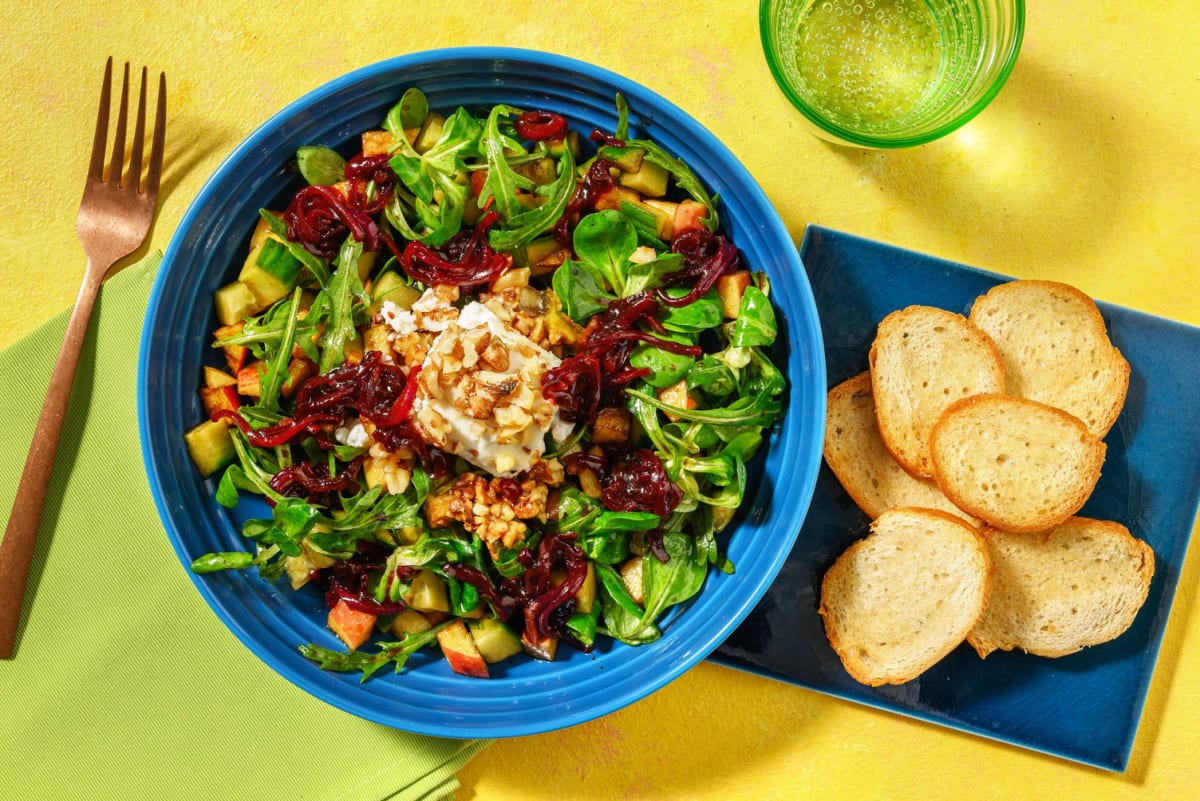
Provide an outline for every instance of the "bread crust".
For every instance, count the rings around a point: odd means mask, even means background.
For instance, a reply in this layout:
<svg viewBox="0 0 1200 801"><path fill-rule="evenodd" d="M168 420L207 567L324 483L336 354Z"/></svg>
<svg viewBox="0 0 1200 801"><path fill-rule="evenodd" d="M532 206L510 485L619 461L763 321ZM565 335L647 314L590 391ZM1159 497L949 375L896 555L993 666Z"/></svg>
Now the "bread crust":
<svg viewBox="0 0 1200 801"><path fill-rule="evenodd" d="M996 528L1017 532L1034 532L1050 529L1080 510L1090 496L1100 476L1107 446L1092 434L1081 420L1056 407L1016 396L991 394L964 398L948 407L931 431L930 450L935 482L955 505ZM970 437L955 429L965 421L971 425ZM1047 436L1053 441L1049 456L1041 446ZM965 464L956 457L965 450L971 457ZM1071 444L1078 442L1076 458L1070 458ZM1056 434L1046 435L1045 429L1060 426ZM983 443L975 454L971 445Z"/></svg>
<svg viewBox="0 0 1200 801"><path fill-rule="evenodd" d="M989 599L983 614L966 639L982 659L994 651L1019 649L1039 656L1056 658L1115 639L1131 626L1148 595L1155 571L1155 556L1149 545L1133 536L1126 527L1114 521L1073 516L1049 531L1033 533L1012 533L985 526L983 532L995 570Z"/></svg>
<svg viewBox="0 0 1200 801"><path fill-rule="evenodd" d="M982 614L990 587L991 562L986 544L978 530L957 516L939 510L910 507L889 509L872 523L870 535L850 545L823 576L819 609L829 643L855 681L871 686L908 683L962 644ZM905 547L893 547L893 540Z"/></svg>
<svg viewBox="0 0 1200 801"><path fill-rule="evenodd" d="M913 305L889 314L880 322L868 355L879 430L885 446L899 465L916 478L931 478L933 473L928 450L929 432L944 409L957 399L977 394L1003 392L1005 384L1003 356L988 335L962 315L935 307Z"/></svg>
<svg viewBox="0 0 1200 801"><path fill-rule="evenodd" d="M1091 297L1069 284L1041 279L1020 279L999 284L975 300L968 318L993 339L1004 359L1007 392L1064 409L1082 420L1094 435L1102 439L1117 419L1125 403L1131 372L1129 363L1111 341L1103 317Z"/></svg>
<svg viewBox="0 0 1200 801"><path fill-rule="evenodd" d="M879 434L870 374L865 371L840 383L828 391L826 407L826 425L823 450L825 461L843 488L854 502L869 518L874 519L890 508L915 506L932 508L960 516L973 525L979 525L980 521L970 516L952 503L932 479L916 478L899 466L887 450Z"/></svg>

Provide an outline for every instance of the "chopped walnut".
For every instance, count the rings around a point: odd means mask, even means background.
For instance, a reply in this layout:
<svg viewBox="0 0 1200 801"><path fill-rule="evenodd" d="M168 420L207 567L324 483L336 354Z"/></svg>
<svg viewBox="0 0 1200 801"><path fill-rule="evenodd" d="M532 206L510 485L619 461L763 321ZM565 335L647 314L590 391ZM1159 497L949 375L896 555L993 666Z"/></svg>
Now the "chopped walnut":
<svg viewBox="0 0 1200 801"><path fill-rule="evenodd" d="M505 547L514 547L523 540L527 531L526 519L545 519L548 490L547 485L527 475L518 479L488 478L472 473L463 473L450 486L430 496L426 503L426 514L431 528L442 528L454 521L460 522L466 530L478 536L491 547L501 544ZM515 495L515 501L508 500Z"/></svg>

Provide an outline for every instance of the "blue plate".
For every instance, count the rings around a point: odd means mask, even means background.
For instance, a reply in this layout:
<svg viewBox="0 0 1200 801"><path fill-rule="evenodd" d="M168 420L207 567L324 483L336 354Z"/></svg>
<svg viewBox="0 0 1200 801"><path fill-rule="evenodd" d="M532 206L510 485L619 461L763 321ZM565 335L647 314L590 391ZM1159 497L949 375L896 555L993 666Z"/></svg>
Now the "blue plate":
<svg viewBox="0 0 1200 801"><path fill-rule="evenodd" d="M137 389L141 442L150 485L171 543L201 596L239 639L274 670L311 694L355 715L400 729L441 736L496 737L542 732L576 724L619 709L669 682L710 653L751 610L780 569L803 520L819 470L825 395L823 352L813 298L792 239L762 191L734 156L698 123L658 95L611 72L562 57L512 49L472 48L417 53L360 69L312 91L268 120L226 159L189 208L169 246L151 294L142 336ZM687 162L720 200L721 223L753 267L770 274L782 324L777 360L789 377L788 412L755 466L759 478L727 540L727 552L737 567L735 575L712 575L695 601L672 612L661 640L641 649L605 643L590 655L563 648L558 661L545 663L519 657L494 666L492 680L474 680L453 674L435 650L416 656L403 674L381 673L361 684L358 675L323 672L300 656L296 646L310 642L337 648L338 642L324 626L326 610L316 590L293 593L284 582L266 584L252 571L194 576L185 566L205 552L246 549L235 518L213 501L214 483L199 480L183 445L183 431L205 418L196 397L204 362L217 363L209 344L215 326L212 292L237 274L259 207L280 207L301 184L288 163L299 145L322 144L352 152L362 131L379 127L387 111L412 85L425 90L433 109L488 107L497 103L562 112L585 136L593 127L616 128L615 95L622 92L631 105L633 134L649 136ZM264 515L250 503L237 514Z"/></svg>
<svg viewBox="0 0 1200 801"><path fill-rule="evenodd" d="M1200 490L1200 418L1194 411L1200 392L1200 329L1100 302L1113 341L1131 363L1132 373L1125 409L1107 437L1107 456L1100 481L1081 514L1119 521L1152 546L1156 555L1156 573L1146 601L1130 630L1115 640L1060 659L1047 659L1016 652L995 652L983 661L965 644L912 683L871 689L850 679L827 642L817 610L820 581L826 569L851 542L865 534L868 522L826 467L822 467L809 514L783 571L763 600L713 658L719 662L876 707L1111 770L1126 768L1196 516ZM867 354L877 324L887 313L911 304L931 305L966 314L977 295L1010 278L818 227L808 227L800 253L815 294L824 337L830 387L868 368Z"/></svg>

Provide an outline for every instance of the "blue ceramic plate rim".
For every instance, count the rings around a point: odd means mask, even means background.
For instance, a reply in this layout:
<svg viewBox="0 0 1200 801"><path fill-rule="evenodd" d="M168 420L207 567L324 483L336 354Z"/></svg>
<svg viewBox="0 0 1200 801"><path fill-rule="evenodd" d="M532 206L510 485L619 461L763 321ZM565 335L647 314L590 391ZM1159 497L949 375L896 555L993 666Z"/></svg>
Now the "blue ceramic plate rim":
<svg viewBox="0 0 1200 801"><path fill-rule="evenodd" d="M1188 457L1200 447L1200 426L1183 400L1200 395L1200 367L1186 356L1200 351L1200 328L1100 301L1096 302L1116 344L1131 363L1132 375L1126 406L1106 440L1109 450L1099 485L1080 514L1118 520L1155 549L1156 571L1148 599L1131 628L1116 640L1056 660L1000 651L981 661L965 644L920 678L899 687L869 688L850 680L824 638L816 610L820 576L838 552L864 533L867 520L823 466L807 519L786 565L760 604L710 660L873 707L1105 769L1122 772L1127 767L1200 504L1200 468ZM821 314L830 388L864 369L874 322L893 309L919 302L965 313L978 293L1013 278L812 224L806 230L800 251ZM1153 404L1153 418L1141 412Z"/></svg>
<svg viewBox="0 0 1200 801"><path fill-rule="evenodd" d="M692 118L654 92L612 72L566 57L519 49L474 47L426 51L389 59L350 72L311 91L268 119L225 159L189 207L169 245L151 292L141 339L137 383L139 434L150 488L173 550L201 597L244 645L285 679L327 703L371 721L416 733L453 737L506 737L561 729L613 712L665 685L709 654L753 607L781 567L806 512L819 468L824 412L824 364L815 304L792 239L765 195L733 154ZM187 569L192 559L210 550L245 548L232 520L213 501L214 482L201 482L187 462L181 431L203 418L193 392L199 381L195 351L216 321L197 309L197 297L209 297L241 258L256 209L288 184L283 163L296 146L315 142L337 146L378 123L403 90L448 70L429 97L434 108L473 102L553 107L556 98L591 123L601 92L615 126L612 96L618 90L630 100L634 132L647 132L690 162L710 189L719 194L731 239L750 254L753 268L765 270L776 286L789 381L788 414L771 436L755 472L760 479L735 523L727 548L739 569L734 575L711 576L700 596L669 617L661 640L637 649L606 645L589 656L572 651L560 662L493 666L493 678L483 682L454 675L435 655L417 655L403 674L379 674L361 685L356 675L322 672L298 654L295 647L309 640L333 647L338 643L313 614L304 615L291 593L244 571L197 576ZM239 219L221 204L223 193L251 195L240 202L253 211ZM770 504L775 483L788 504ZM354 109L349 119L333 120L343 109ZM197 374L183 376L189 357Z"/></svg>

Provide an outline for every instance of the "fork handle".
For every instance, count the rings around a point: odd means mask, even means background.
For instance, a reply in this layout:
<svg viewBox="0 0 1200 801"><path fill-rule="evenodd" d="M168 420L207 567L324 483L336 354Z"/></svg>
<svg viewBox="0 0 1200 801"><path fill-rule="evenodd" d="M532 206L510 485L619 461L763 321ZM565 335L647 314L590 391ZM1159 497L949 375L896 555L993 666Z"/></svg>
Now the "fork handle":
<svg viewBox="0 0 1200 801"><path fill-rule="evenodd" d="M19 621L36 539L57 450L83 345L104 272L93 269L89 261L67 328L38 420L3 539L0 543L0 659L9 659L13 655Z"/></svg>

